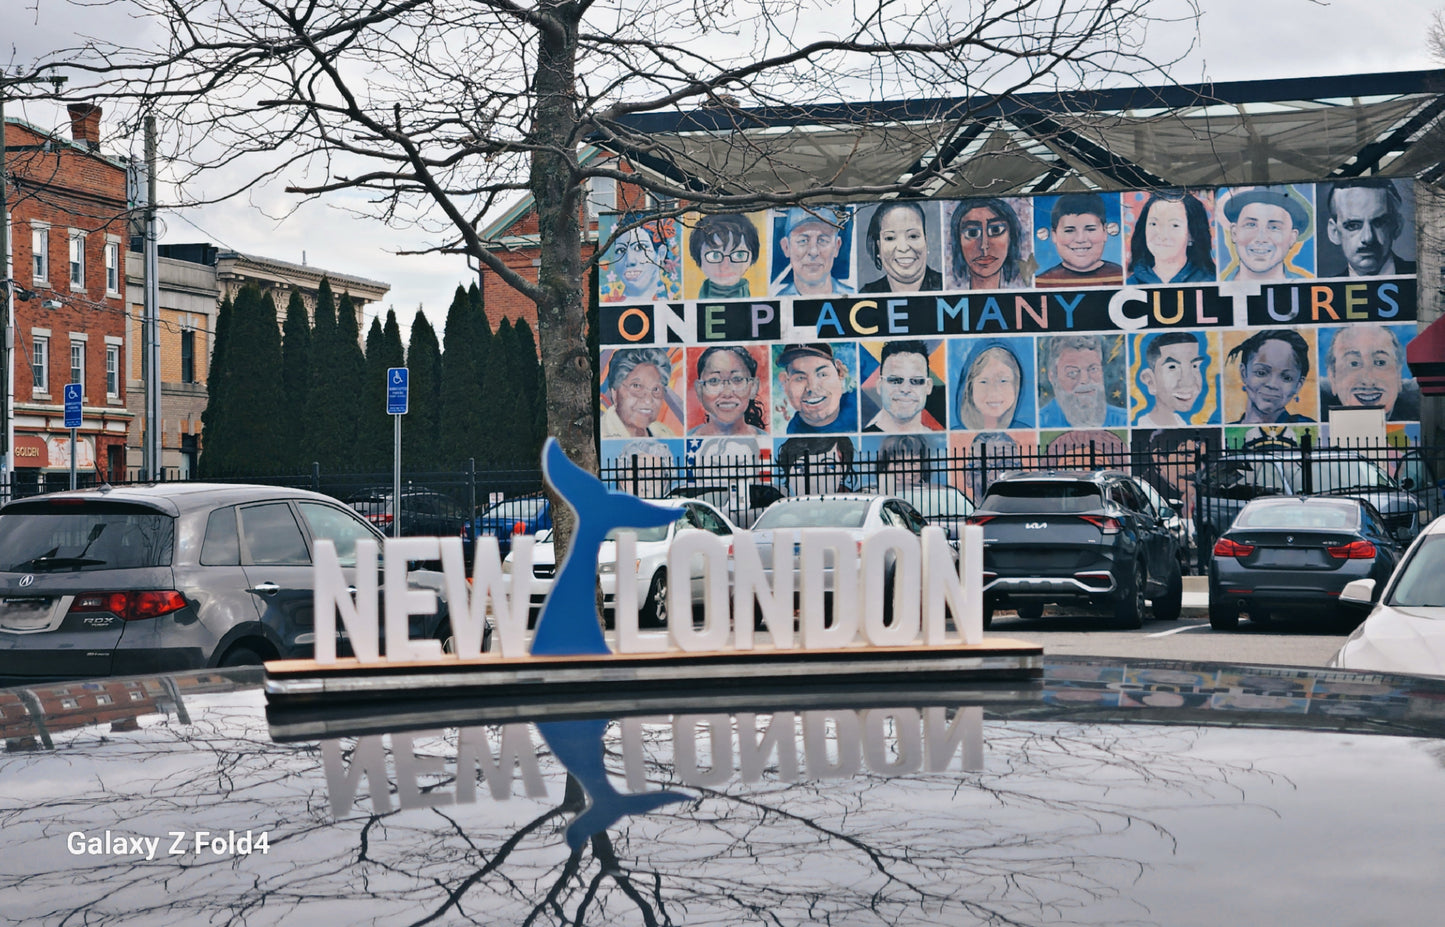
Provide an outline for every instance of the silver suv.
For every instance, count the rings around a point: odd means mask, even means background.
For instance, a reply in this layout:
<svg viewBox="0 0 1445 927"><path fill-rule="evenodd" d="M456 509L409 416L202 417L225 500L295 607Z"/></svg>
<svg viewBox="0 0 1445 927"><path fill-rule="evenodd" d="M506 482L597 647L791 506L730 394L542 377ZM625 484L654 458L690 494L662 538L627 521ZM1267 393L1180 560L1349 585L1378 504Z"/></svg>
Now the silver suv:
<svg viewBox="0 0 1445 927"><path fill-rule="evenodd" d="M361 515L331 497L303 490L253 485L174 483L47 494L13 502L0 509L0 679L65 679L259 663L272 658L310 657L314 646L312 556L317 539L332 539L344 568L354 572L356 541L383 538ZM446 639L450 634L441 573L412 571L411 585L436 590L440 603L437 614L412 617L412 637ZM342 640L337 652L349 652Z"/></svg>

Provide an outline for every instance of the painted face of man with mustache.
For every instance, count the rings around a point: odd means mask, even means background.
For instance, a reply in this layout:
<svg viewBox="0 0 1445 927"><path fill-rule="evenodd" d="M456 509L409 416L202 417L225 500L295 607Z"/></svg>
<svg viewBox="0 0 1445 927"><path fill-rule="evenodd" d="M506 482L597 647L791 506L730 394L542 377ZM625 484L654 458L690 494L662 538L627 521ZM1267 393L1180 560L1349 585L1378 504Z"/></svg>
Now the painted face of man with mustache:
<svg viewBox="0 0 1445 927"><path fill-rule="evenodd" d="M1060 408L1072 427L1099 427L1104 424L1107 410L1107 401L1104 382L1102 351L1096 348L1069 347L1059 352L1049 372L1052 385Z"/></svg>

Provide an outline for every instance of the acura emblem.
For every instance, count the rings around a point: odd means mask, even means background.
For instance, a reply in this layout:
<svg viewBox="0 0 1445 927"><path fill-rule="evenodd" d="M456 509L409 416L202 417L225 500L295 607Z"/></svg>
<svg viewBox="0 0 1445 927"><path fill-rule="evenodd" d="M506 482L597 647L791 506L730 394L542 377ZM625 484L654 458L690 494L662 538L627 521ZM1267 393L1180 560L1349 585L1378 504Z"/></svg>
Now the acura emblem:
<svg viewBox="0 0 1445 927"><path fill-rule="evenodd" d="M33 584L35 578L32 574L28 574L21 578L18 585L21 587L27 587Z"/></svg>

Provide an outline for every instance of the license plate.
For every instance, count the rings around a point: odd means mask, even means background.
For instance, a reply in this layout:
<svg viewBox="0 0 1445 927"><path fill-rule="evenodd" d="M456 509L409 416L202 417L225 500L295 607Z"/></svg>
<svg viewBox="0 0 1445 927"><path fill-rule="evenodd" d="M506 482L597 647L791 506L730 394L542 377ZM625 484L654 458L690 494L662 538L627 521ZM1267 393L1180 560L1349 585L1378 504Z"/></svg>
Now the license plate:
<svg viewBox="0 0 1445 927"><path fill-rule="evenodd" d="M50 598L8 598L0 599L0 628L11 630L24 631L36 630L44 627L48 624L54 600Z"/></svg>

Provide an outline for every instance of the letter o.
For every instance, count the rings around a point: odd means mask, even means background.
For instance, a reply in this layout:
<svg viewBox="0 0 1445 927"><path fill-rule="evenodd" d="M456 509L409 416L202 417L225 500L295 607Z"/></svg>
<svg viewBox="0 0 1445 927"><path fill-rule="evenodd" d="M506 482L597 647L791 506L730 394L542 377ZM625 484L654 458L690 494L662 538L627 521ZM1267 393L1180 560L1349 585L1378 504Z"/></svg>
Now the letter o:
<svg viewBox="0 0 1445 927"><path fill-rule="evenodd" d="M651 323L647 314L641 309L635 307L624 310L618 321L618 330L622 337L630 342L637 342L643 340L650 331ZM641 329L635 333L628 331L628 318L635 317L641 321Z"/></svg>

